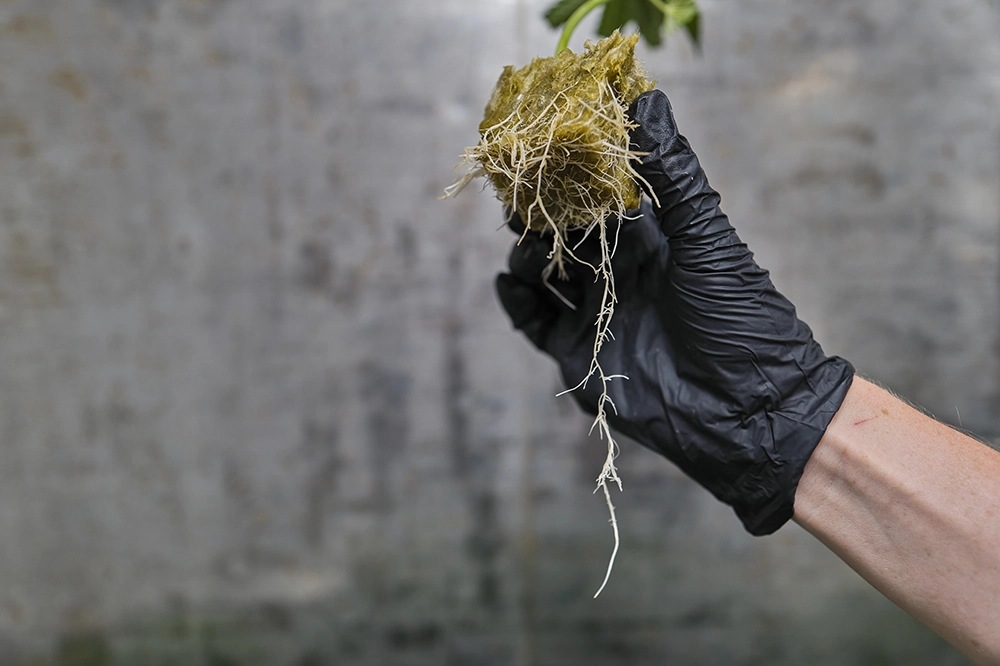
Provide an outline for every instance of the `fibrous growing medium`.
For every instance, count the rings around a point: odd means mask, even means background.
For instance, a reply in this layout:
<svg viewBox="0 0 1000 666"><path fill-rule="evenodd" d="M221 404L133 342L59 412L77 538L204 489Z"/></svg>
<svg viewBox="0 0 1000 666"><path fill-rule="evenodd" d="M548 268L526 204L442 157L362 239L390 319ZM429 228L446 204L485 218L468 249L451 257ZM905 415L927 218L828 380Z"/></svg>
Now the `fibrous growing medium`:
<svg viewBox="0 0 1000 666"><path fill-rule="evenodd" d="M606 408L615 408L607 394L607 382L622 376L606 373L597 359L602 345L610 338L609 327L616 299L611 263L616 240L608 235L607 219L623 217L640 203L639 177L632 165L638 156L629 150L629 133L632 128L626 110L639 95L654 88L633 53L639 35L624 37L617 32L596 43L588 42L582 55L566 49L551 58L537 58L521 69L506 66L490 98L480 128L481 142L465 150L464 161L469 171L445 193L454 196L475 177L486 177L509 212L518 214L528 230L552 236L553 248L542 277L551 290L562 298L550 277L565 277L566 261L577 261L591 268L604 286L602 306L596 317L593 356L589 373L573 391L591 381L600 381L602 390L593 427L608 444L608 454L597 483L607 499L616 543L608 568L609 575L619 544L617 524L607 482L621 483L614 464L617 448L607 422ZM583 230L573 238L586 239L596 234L602 250L599 266L580 260L573 252L583 240L570 244L568 231Z"/></svg>

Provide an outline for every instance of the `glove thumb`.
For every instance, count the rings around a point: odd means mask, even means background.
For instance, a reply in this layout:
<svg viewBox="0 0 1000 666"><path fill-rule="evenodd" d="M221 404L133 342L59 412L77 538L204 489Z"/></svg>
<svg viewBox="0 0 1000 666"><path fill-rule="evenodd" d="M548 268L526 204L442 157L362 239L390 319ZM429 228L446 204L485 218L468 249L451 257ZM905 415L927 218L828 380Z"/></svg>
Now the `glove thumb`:
<svg viewBox="0 0 1000 666"><path fill-rule="evenodd" d="M654 90L640 96L630 107L629 114L637 126L631 134L630 148L643 156L635 168L648 185L649 193L658 205L656 211L663 232L672 241L695 242L733 229L719 209L720 197L710 186L699 162L688 142L678 131L669 100L662 91Z"/></svg>
<svg viewBox="0 0 1000 666"><path fill-rule="evenodd" d="M539 292L537 287L526 283L511 274L501 273L496 277L496 290L500 303L507 313L516 329L521 330L538 349L546 352L546 343L557 313Z"/></svg>

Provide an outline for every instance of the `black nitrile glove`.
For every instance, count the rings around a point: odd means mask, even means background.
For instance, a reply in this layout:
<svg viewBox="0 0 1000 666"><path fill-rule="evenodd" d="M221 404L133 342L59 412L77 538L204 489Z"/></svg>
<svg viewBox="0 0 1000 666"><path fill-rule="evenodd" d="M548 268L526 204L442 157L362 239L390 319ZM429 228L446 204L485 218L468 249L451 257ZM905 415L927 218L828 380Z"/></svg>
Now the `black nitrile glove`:
<svg viewBox="0 0 1000 666"><path fill-rule="evenodd" d="M608 393L617 411L607 409L611 427L667 457L736 512L750 534L770 534L792 517L795 490L809 458L841 404L854 376L853 366L839 357L826 357L791 304L778 291L733 230L686 139L678 133L667 97L659 90L642 95L629 111L638 128L632 132L632 150L647 154L636 168L658 199L658 208L644 200L639 218L622 222L613 265L618 300L610 327L614 337L604 344L599 359L606 374L625 374L629 379L611 379ZM569 281L552 280L552 286L577 306L575 311L563 304L541 281L552 237L529 233L510 255L510 273L497 276L497 294L516 327L558 362L567 386L576 386L590 367L603 284L586 265L572 264ZM594 414L601 388L596 376L573 394L584 409ZM589 238L575 254L592 263L599 258L597 242Z"/></svg>

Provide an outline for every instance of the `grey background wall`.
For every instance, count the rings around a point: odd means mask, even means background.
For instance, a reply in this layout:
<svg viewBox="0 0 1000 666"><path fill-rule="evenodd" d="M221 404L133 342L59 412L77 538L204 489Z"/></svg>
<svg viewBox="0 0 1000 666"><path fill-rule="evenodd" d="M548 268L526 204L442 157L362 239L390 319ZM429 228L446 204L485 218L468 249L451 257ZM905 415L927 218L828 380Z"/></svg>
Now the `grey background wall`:
<svg viewBox="0 0 1000 666"><path fill-rule="evenodd" d="M617 498L624 543L608 589L594 601L612 543L602 499L590 493L604 454L569 398L559 398L556 369L513 332L494 299L491 282L512 243L490 194L468 191L455 201L437 202L463 146L474 143L481 108L502 66L549 53L555 43L538 0L1 0L0 28L0 663L26 666L428 664L960 664L964 660L882 598L794 524L763 540L744 535L733 515L662 460L628 443L619 458L626 491ZM990 438L1000 436L998 344L1000 185L1000 6L985 0L704 0L704 54L676 35L664 51L642 51L742 234L827 348L941 417Z"/></svg>

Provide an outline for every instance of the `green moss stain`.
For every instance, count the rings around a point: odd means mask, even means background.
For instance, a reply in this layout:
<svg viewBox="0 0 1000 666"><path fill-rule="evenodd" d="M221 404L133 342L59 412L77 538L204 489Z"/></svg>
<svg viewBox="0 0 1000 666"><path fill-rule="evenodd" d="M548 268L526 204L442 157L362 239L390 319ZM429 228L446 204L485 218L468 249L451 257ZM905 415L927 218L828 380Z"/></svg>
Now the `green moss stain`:
<svg viewBox="0 0 1000 666"><path fill-rule="evenodd" d="M528 65L518 69L508 65L504 69L487 104L480 127L481 133L500 122L517 109L524 116L539 116L563 94L569 94L569 101L581 118L559 130L572 136L582 131L595 114L586 107L595 108L601 101L601 81L609 83L621 101L628 105L644 92L651 91L655 83L648 79L634 53L638 35L626 37L616 32L611 36L594 43L588 42L582 55L566 49L557 56L536 58Z"/></svg>
<svg viewBox="0 0 1000 666"><path fill-rule="evenodd" d="M554 57L538 58L520 69L507 65L496 84L479 127L482 140L471 154L506 205L515 207L525 221L540 231L548 221L559 229L587 227L608 214L639 206L640 191L632 176L627 156L629 138L625 110L639 95L652 89L656 83L648 79L634 53L638 35L624 37L617 32L595 43L588 42L582 55L566 49Z"/></svg>

